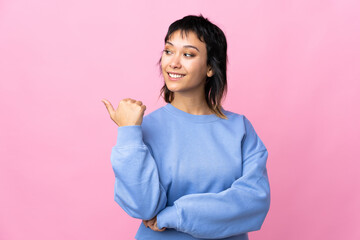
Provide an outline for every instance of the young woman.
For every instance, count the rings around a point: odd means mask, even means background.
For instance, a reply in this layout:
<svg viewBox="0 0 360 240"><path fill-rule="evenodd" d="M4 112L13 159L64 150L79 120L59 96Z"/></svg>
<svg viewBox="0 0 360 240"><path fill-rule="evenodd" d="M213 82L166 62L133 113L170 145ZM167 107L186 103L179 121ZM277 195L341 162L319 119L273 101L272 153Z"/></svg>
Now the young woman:
<svg viewBox="0 0 360 240"><path fill-rule="evenodd" d="M160 92L167 104L144 117L145 106L142 102L129 98L121 100L117 109L114 109L109 101L103 100L112 120L118 125L118 135L116 145L112 148L111 161L115 176L115 200L127 214L135 218L143 219L135 238L141 240L151 239L155 240L188 239L222 239L241 240L248 239L248 232L260 229L269 209L270 201L270 192L266 164L268 152L249 121L244 115L225 110L221 107L221 101L227 88L226 72L227 54L227 42L222 30L201 16L187 16L171 24L166 35L164 49L160 62L164 83Z"/></svg>

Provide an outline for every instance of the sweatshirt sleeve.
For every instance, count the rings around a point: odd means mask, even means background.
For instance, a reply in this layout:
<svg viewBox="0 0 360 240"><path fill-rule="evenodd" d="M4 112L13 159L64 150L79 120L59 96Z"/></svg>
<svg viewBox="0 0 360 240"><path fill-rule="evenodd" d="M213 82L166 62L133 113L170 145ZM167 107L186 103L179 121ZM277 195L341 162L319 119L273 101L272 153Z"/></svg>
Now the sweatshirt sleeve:
<svg viewBox="0 0 360 240"><path fill-rule="evenodd" d="M157 166L149 147L144 143L141 125L126 126L118 127L118 133L116 145L112 148L111 157L111 163L115 176L114 199L129 216L141 219L148 220L157 215L159 211L165 208L167 200L165 188L160 183Z"/></svg>
<svg viewBox="0 0 360 240"><path fill-rule="evenodd" d="M270 206L270 189L266 166L268 152L249 121L244 116L245 134L242 140L243 170L242 176L233 182L230 188L224 190L218 193L201 193L185 195L176 200L173 205L166 208L158 214L157 221L159 229L163 227L172 228L189 234L197 238L202 238L213 239L224 238L260 229L267 214Z"/></svg>

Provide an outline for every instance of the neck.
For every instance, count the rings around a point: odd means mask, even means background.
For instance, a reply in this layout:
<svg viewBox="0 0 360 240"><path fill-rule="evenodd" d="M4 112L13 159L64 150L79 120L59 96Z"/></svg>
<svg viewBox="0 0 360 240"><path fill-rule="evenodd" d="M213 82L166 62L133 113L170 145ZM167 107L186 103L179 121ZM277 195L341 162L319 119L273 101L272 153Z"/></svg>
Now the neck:
<svg viewBox="0 0 360 240"><path fill-rule="evenodd" d="M213 113L207 104L204 96L185 96L175 91L174 96L174 100L170 104L177 108L190 114L197 115L208 115L213 114Z"/></svg>

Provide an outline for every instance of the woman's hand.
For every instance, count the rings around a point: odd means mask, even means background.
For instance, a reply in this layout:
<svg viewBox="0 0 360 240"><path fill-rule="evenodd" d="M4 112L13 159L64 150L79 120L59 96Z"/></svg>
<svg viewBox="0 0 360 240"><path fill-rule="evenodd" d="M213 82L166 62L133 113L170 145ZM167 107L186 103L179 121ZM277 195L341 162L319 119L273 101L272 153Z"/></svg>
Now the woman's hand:
<svg viewBox="0 0 360 240"><path fill-rule="evenodd" d="M155 216L155 217L149 220L143 220L143 222L146 227L150 227L151 229L155 231L159 231L161 232L166 230L166 229L164 226L162 229L158 229L157 222L157 216Z"/></svg>
<svg viewBox="0 0 360 240"><path fill-rule="evenodd" d="M119 127L123 126L136 125L141 125L143 118L144 113L146 109L146 106L142 104L142 102L130 98L126 98L126 99L121 100L119 104L117 109L115 110L110 102L104 99L102 99L102 101L105 105L109 113L110 117Z"/></svg>

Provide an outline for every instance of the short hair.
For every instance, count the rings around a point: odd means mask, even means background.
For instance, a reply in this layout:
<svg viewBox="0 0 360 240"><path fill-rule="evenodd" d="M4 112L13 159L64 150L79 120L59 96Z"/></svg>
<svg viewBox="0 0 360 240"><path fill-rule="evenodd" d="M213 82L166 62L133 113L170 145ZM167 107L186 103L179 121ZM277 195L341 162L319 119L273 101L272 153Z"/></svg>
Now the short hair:
<svg viewBox="0 0 360 240"><path fill-rule="evenodd" d="M207 56L207 65L211 66L214 74L210 77L207 77L204 88L206 101L210 109L220 118L227 119L226 115L222 111L222 102L227 92L227 77L226 73L228 57L227 56L227 41L224 32L219 27L212 23L206 18L205 18L200 14L199 16L191 15L186 16L172 23L169 27L166 35L164 41L166 43L174 32L181 29L181 36L185 33L186 37L189 32L193 32L197 35L198 39L206 44ZM165 102L169 103L173 101L174 97L174 93L169 90L164 81L164 84L160 91L160 96L163 96ZM160 72L162 72L161 67L161 57L158 63L160 66Z"/></svg>

